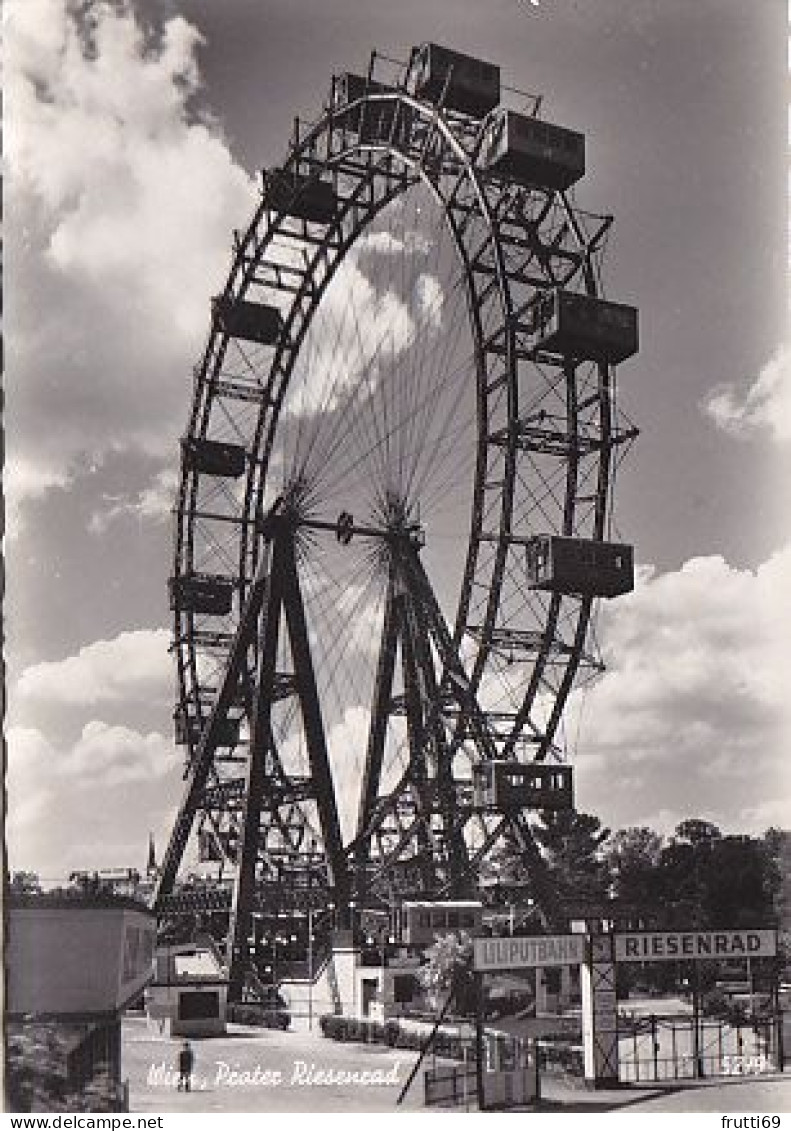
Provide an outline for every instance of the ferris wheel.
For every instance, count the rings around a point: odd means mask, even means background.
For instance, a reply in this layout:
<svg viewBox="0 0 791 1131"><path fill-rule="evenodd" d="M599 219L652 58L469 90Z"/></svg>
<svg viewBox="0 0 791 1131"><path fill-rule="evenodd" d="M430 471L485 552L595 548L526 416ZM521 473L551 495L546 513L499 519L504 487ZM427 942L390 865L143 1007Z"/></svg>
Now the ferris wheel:
<svg viewBox="0 0 791 1131"><path fill-rule="evenodd" d="M404 65L373 55L367 74L339 74L316 122L296 123L285 162L262 176L261 197L246 233L235 233L231 271L213 306L208 343L199 365L182 453L171 595L177 668L176 738L187 747L186 784L156 895L160 910L189 906L189 892L175 883L192 845L226 879L231 943L242 941L254 908L267 900L332 899L338 908L411 896L462 897L503 835L511 835L541 872L529 824L536 814L572 806L571 779L560 718L575 681L599 666L587 642L596 599L629 591L633 583L632 547L612 541L609 524L615 467L637 433L616 409L614 367L637 350L637 311L602 297L599 268L612 218L583 211L573 191L585 172L585 137L542 118L540 97L506 106L498 66L426 43Z"/></svg>

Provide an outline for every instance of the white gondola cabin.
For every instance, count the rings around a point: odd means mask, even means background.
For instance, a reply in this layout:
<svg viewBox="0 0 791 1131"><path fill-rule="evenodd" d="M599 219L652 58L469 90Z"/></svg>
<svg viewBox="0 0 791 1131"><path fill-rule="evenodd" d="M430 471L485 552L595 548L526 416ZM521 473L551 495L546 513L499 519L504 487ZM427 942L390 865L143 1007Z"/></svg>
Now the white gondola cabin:
<svg viewBox="0 0 791 1131"><path fill-rule="evenodd" d="M531 588L575 596L612 598L632 591L634 587L634 555L632 545L552 535L538 535L530 540L526 548L526 569Z"/></svg>
<svg viewBox="0 0 791 1131"><path fill-rule="evenodd" d="M410 901L404 902L401 908L401 941L407 946L428 946L441 936L463 931L471 935L479 934L481 930L483 909L482 903L478 901Z"/></svg>
<svg viewBox="0 0 791 1131"><path fill-rule="evenodd" d="M486 812L514 813L526 809L556 811L571 809L573 805L573 789L572 770L570 766L539 762L523 763L508 759L497 759L478 764L473 769L473 803L475 809Z"/></svg>
<svg viewBox="0 0 791 1131"><path fill-rule="evenodd" d="M276 307L233 298L223 295L212 300L213 314L219 328L229 336L265 345L274 345L278 342L282 329L282 315Z"/></svg>
<svg viewBox="0 0 791 1131"><path fill-rule="evenodd" d="M444 107L480 119L497 106L500 100L500 70L498 66L433 43L425 43L416 50L413 62L413 82L416 96L437 104L442 98Z"/></svg>
<svg viewBox="0 0 791 1131"><path fill-rule="evenodd" d="M545 292L531 308L527 328L533 333L532 344L537 348L581 360L588 360L617 365L636 353L639 347L638 334L638 311L634 307L560 289Z"/></svg>
<svg viewBox="0 0 791 1131"><path fill-rule="evenodd" d="M522 185L565 191L582 178L585 172L585 138L583 134L507 109L500 109L488 123L479 161L481 168Z"/></svg>

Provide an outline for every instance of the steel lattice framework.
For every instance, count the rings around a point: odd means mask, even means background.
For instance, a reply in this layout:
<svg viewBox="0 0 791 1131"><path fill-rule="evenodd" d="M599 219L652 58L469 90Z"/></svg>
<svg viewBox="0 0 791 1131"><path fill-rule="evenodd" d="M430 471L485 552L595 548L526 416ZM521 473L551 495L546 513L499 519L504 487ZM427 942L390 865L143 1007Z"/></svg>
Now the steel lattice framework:
<svg viewBox="0 0 791 1131"><path fill-rule="evenodd" d="M582 211L569 191L521 184L480 167L485 121L416 95L410 71L374 59L362 92L340 104L335 88L318 122L297 127L283 169L264 177L260 203L246 232L235 236L233 262L195 378L178 494L173 594L178 686L177 720L188 749L185 788L156 895L162 913L209 906L230 909L229 947L239 954L255 907L333 899L337 907L382 903L410 893L462 897L506 828L532 862L537 895L552 918L551 900L526 814L483 811L472 803L471 770L482 761L563 762L561 713L575 679L599 667L585 647L595 598L529 586L525 550L539 532L600 541L607 539L614 467L636 433L616 413L613 368L535 346L531 316L536 297L556 289L598 297L601 259L611 219ZM213 860L228 886L194 893L175 880L196 829L204 860ZM333 205L325 213L293 203L318 186ZM228 600L210 608L191 599L195 584ZM228 315L243 309L260 313L255 333ZM261 329L260 312L269 311L273 332Z"/></svg>

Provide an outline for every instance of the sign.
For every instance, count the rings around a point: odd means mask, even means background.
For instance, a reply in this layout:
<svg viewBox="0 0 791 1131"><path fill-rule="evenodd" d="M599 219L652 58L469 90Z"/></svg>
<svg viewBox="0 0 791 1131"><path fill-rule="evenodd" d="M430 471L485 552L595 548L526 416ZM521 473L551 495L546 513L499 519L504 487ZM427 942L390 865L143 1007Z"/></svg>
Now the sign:
<svg viewBox="0 0 791 1131"><path fill-rule="evenodd" d="M716 959L770 957L777 954L776 930L742 930L738 931L688 931L621 933L615 934L615 962L637 962L674 961L712 958Z"/></svg>
<svg viewBox="0 0 791 1131"><path fill-rule="evenodd" d="M574 965L582 963L585 957L585 936L580 934L569 935L495 938L478 938L474 940L474 969L479 972L515 969Z"/></svg>

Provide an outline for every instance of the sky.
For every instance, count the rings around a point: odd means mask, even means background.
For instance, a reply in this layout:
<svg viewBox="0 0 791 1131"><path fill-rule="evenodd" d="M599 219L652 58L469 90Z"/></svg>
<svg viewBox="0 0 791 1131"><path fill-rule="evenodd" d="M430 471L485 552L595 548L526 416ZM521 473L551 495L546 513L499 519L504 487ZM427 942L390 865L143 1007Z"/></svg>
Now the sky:
<svg viewBox="0 0 791 1131"><path fill-rule="evenodd" d="M398 5L375 0L8 0L4 3L6 152L5 656L9 858L11 870L29 868L55 879L78 867L143 866L150 829L163 848L181 785L181 755L171 740L173 679L167 594L178 449L191 395L191 369L206 342L209 302L229 270L232 229L245 227L256 204L256 171L282 161L295 114L311 117L326 97L333 71L365 70L371 49L402 59L413 44L432 39L499 63L508 85L544 95L546 116L587 134L588 170L579 194L586 207L615 215L606 264L607 293L641 308L641 351L619 373L620 404L642 433L617 482L617 533L634 544L639 576L635 591L604 609L600 635L607 670L594 688L571 699L567 727L574 735L577 805L613 828L646 824L668 835L685 816L702 816L735 833L789 824L791 532L786 485L791 467L791 364L786 287L786 8L781 0L486 0L403 0Z"/></svg>

